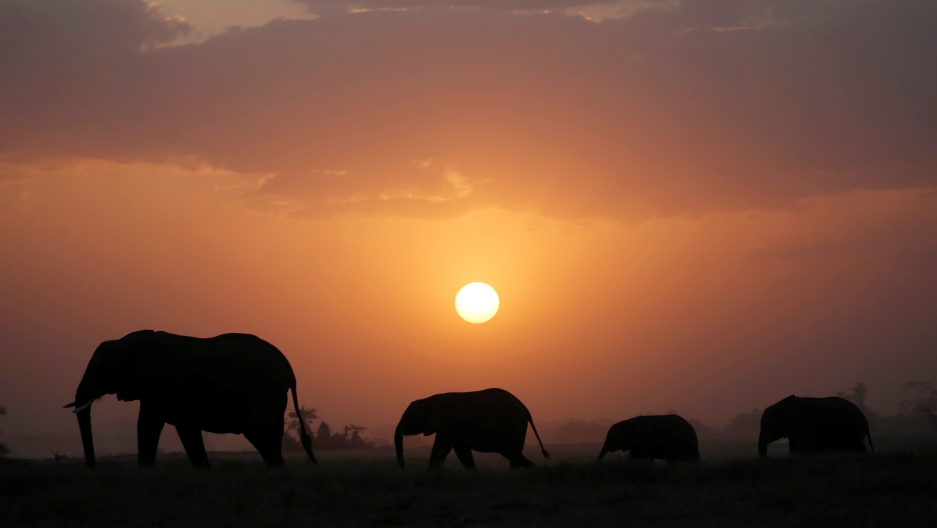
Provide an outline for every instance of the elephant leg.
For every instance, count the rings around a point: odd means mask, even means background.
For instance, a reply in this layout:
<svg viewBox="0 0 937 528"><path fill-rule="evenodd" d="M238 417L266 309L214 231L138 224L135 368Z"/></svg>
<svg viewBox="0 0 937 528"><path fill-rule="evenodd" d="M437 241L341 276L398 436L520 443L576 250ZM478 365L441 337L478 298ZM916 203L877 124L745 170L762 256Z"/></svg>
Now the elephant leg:
<svg viewBox="0 0 937 528"><path fill-rule="evenodd" d="M620 450L620 444L615 441L608 439L603 445L597 460L602 460L608 453L618 451Z"/></svg>
<svg viewBox="0 0 937 528"><path fill-rule="evenodd" d="M533 467L536 465L525 457L524 457L522 453L502 453L502 455L509 459L511 469L520 469Z"/></svg>
<svg viewBox="0 0 937 528"><path fill-rule="evenodd" d="M282 448L283 424L274 424L274 425L266 427L263 433L267 440L267 455L261 454L268 466L280 466L284 465L284 460L282 456Z"/></svg>
<svg viewBox="0 0 937 528"><path fill-rule="evenodd" d="M431 451L429 466L432 469L441 467L446 458L453 447L453 443L449 439L444 437L437 433L435 441Z"/></svg>
<svg viewBox="0 0 937 528"><path fill-rule="evenodd" d="M269 428L270 434L271 450L271 454L274 460L276 466L284 465L284 461L282 455L282 440L284 432L283 424L276 424Z"/></svg>
<svg viewBox="0 0 937 528"><path fill-rule="evenodd" d="M137 426L138 442L138 465L141 467L152 467L155 463L155 457L157 452L159 439L165 422L158 416L145 404L141 403Z"/></svg>
<svg viewBox="0 0 937 528"><path fill-rule="evenodd" d="M202 433L200 429L193 427L176 425L178 435L193 466L200 468L209 468L210 466L205 449L202 437Z"/></svg>
<svg viewBox="0 0 937 528"><path fill-rule="evenodd" d="M471 449L464 445L456 444L454 447L455 452L459 460L462 464L464 468L469 469L475 469L476 467L471 450Z"/></svg>
<svg viewBox="0 0 937 528"><path fill-rule="evenodd" d="M796 453L803 455L814 455L818 453L818 445L821 439L820 437L822 433L818 431L814 424L810 423L803 423L797 428L796 435Z"/></svg>
<svg viewBox="0 0 937 528"><path fill-rule="evenodd" d="M271 467L284 465L281 449L282 447L282 435L278 436L274 435L270 428L247 431L243 434L257 450L263 459L266 465ZM275 440L279 440L279 445Z"/></svg>

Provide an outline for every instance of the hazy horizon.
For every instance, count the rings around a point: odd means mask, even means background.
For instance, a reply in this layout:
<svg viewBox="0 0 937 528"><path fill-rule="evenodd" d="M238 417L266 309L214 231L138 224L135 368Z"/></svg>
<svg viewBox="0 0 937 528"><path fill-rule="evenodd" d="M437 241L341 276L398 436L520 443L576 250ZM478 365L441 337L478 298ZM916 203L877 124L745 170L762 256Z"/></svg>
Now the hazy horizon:
<svg viewBox="0 0 937 528"><path fill-rule="evenodd" d="M317 408L329 424L393 425L410 401L437 393L501 387L520 397L539 425L574 418L615 420L672 410L714 426L790 395L831 396L865 382L871 409L894 415L905 382L937 380L937 21L937 3L930 1L505 1L263 1L166 0L159 6L135 0L0 0L0 403L10 411L0 419L1 438L78 430L68 404L97 344L145 328L204 338L229 332L252 333L277 346L293 364L301 404ZM479 280L500 295L500 311L487 323L472 325L459 318L452 303L461 286ZM134 418L137 407L109 399L94 405L94 424Z"/></svg>

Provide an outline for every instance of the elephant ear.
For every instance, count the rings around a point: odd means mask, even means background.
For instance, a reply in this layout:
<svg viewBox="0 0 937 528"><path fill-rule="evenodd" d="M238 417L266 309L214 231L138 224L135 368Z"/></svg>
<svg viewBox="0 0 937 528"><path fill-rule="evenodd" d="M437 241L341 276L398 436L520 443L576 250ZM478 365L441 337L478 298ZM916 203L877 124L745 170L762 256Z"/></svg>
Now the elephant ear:
<svg viewBox="0 0 937 528"><path fill-rule="evenodd" d="M436 401L426 401L422 410L425 418L423 436L429 436L435 434L449 423L450 419L450 409Z"/></svg>
<svg viewBox="0 0 937 528"><path fill-rule="evenodd" d="M121 346L120 378L121 382L117 394L118 401L134 401L140 399L143 381L139 379L139 358L154 346L152 338L154 332L146 330L132 333L118 341Z"/></svg>
<svg viewBox="0 0 937 528"><path fill-rule="evenodd" d="M428 410L425 416L426 419L424 425L423 435L428 436L436 434L443 424L439 411L436 409Z"/></svg>

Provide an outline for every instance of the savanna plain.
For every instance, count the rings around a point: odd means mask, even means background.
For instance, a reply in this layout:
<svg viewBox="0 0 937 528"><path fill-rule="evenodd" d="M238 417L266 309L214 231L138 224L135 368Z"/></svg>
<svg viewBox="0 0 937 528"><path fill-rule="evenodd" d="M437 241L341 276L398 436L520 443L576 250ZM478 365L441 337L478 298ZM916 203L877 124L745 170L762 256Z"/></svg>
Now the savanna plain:
<svg viewBox="0 0 937 528"><path fill-rule="evenodd" d="M512 471L498 456L477 456L478 470L465 471L452 456L440 471L427 471L428 449L407 449L407 469L398 468L390 450L378 449L366 454L320 453L318 466L294 455L283 468L268 469L254 453L210 453L212 470L193 469L182 454L161 455L154 468L138 469L134 456L103 457L93 472L80 460L0 460L0 519L8 526L466 526L931 526L937 512L937 450L931 444L884 446L878 454L788 457L785 445L773 446L768 459L754 458L755 445L742 442L702 442L702 464L646 463L615 455L597 464L592 456L598 445L548 445L553 461L538 460L535 469Z"/></svg>

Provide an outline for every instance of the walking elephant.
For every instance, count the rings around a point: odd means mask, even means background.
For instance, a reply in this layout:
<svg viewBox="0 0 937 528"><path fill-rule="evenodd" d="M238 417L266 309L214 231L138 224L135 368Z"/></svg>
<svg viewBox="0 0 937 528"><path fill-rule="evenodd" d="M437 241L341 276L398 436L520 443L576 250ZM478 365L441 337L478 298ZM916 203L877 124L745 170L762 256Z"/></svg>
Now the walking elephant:
<svg viewBox="0 0 937 528"><path fill-rule="evenodd" d="M91 404L105 394L114 394L122 401L140 401L137 431L139 466L154 465L160 433L166 423L175 426L190 461L196 467L209 467L201 432L243 434L259 452L268 466L283 465L281 450L288 390L292 390L293 405L298 415L301 411L297 397L295 376L288 361L277 348L256 336L244 334L226 334L204 339L144 330L129 334L118 340L103 342L95 351L78 386L74 402L67 405L77 415L87 466L94 468L95 460L91 424ZM312 441L300 416L300 434L303 447L314 464Z"/></svg>
<svg viewBox="0 0 937 528"><path fill-rule="evenodd" d="M677 414L653 416L640 416L614 424L609 430L604 444L597 460L602 460L608 452L620 451L630 451L631 458L648 460L661 459L670 462L684 461L693 462L700 462L697 434L691 424Z"/></svg>
<svg viewBox="0 0 937 528"><path fill-rule="evenodd" d="M439 394L412 402L404 412L395 431L395 446L399 467L404 468L403 447L403 436L421 434L427 436L436 434L429 465L430 469L440 467L450 451L454 449L459 460L467 470L475 467L472 451L499 453L510 461L510 468L521 468L533 466L532 462L523 456L528 421L540 444L543 456L549 460L549 454L544 448L529 411L521 401L509 392L501 389L488 389L474 392Z"/></svg>
<svg viewBox="0 0 937 528"><path fill-rule="evenodd" d="M792 395L765 409L761 419L761 429L759 439L759 456L766 457L768 444L784 437L789 439L790 454L810 454L837 451L866 453L864 439L868 436L870 449L874 452L867 419L859 408L853 403L838 397L816 398L799 398Z"/></svg>

